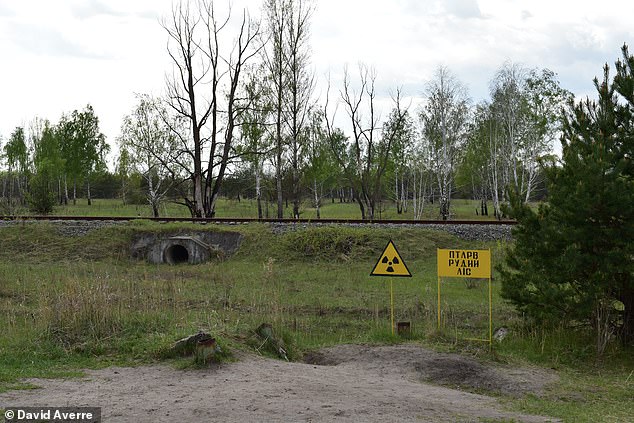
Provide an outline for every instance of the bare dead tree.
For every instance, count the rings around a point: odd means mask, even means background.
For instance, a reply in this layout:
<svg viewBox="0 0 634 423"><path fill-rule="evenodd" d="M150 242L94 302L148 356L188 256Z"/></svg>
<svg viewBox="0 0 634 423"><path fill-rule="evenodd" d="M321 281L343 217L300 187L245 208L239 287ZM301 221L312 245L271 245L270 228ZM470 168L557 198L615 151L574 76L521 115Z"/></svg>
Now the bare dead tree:
<svg viewBox="0 0 634 423"><path fill-rule="evenodd" d="M194 217L212 217L215 212L215 204L230 157L236 116L240 112L238 89L241 72L246 62L256 54L259 49L254 45L260 27L252 22L246 10L242 15L239 31L230 50L223 56L220 34L230 27L231 10L223 20L218 19L212 0L198 0L193 8L187 0L182 0L173 7L170 20L163 20L162 25L169 37L167 50L173 62L174 72L167 80L167 102L174 114L188 122L190 134L186 135L174 128L175 135L180 139L181 148L175 156L170 159L186 170L193 189L193 199L185 194L184 201ZM205 153L208 158L203 160Z"/></svg>
<svg viewBox="0 0 634 423"><path fill-rule="evenodd" d="M378 135L379 125L379 117L375 109L376 92L375 87L376 73L363 64L359 66L360 88L357 92L353 87L346 67L344 73L343 90L340 91L340 96L350 119L352 130L352 137L350 148L352 163L355 173L355 199L359 205L362 218L372 220L376 217L376 213L381 194L381 181L386 171L391 150L397 134L389 131L382 137ZM395 125L402 126L406 115L406 110L400 107L400 89L394 99L395 105ZM368 113L368 117L364 118L363 113Z"/></svg>
<svg viewBox="0 0 634 423"><path fill-rule="evenodd" d="M368 75L368 70L366 66L360 64L359 68L360 78L360 89L358 95L352 88L347 66L344 69L343 91L340 91L340 97L344 104L352 125L352 130L353 134L351 150L352 168L353 166L355 177L355 187L354 198L359 205L362 217L362 219L366 219L366 206L369 206L368 187L368 182L366 179L365 165L363 159L366 152L370 160L372 155L371 151L373 147L372 143L376 122L373 118L373 95L369 96L368 101L370 104L371 116L369 122L369 126L366 130L362 127L361 108L369 77L372 88L368 91L373 94L374 88L374 78ZM367 146L363 146L364 133L369 131L369 135L364 135L369 141Z"/></svg>
<svg viewBox="0 0 634 423"><path fill-rule="evenodd" d="M365 208L363 204L360 200L357 193L361 192L360 185L360 179L358 178L356 165L358 161L353 155L349 144L348 139L340 128L335 128L334 123L340 102L336 102L331 115L329 111L330 107L330 77L328 74L325 101L322 113L323 113L325 134L331 152L331 156L336 162L340 170L343 177L343 182L348 185L345 187L339 187L338 194L340 198L340 202L343 202L344 198L348 198L352 201L356 201L359 205L361 210L362 216L365 216L364 212ZM350 192L348 195L348 187Z"/></svg>
<svg viewBox="0 0 634 423"><path fill-rule="evenodd" d="M219 134L219 109L220 83L226 74L228 70L221 71L221 64L219 35L229 22L230 18L230 10L224 21L220 22L217 19L213 1L202 0L200 4L203 10L202 19L206 28L207 38L204 53L208 60L210 72L210 77L211 99L210 104L211 110L210 117L211 121L209 154L207 162L209 166L205 176L204 196L204 208L207 215L211 216L215 214L215 201L210 194L213 191L214 177L213 167L215 162L216 152L219 147L219 142L218 138ZM219 179L222 183L222 175Z"/></svg>
<svg viewBox="0 0 634 423"><path fill-rule="evenodd" d="M199 10L191 11L189 2L182 1L173 5L171 20L163 20L162 25L167 32L169 37L167 48L168 53L173 62L174 72L167 80L167 88L168 104L176 114L186 119L189 123L193 144L192 146L179 134L183 143L183 154L188 155L194 168L189 170L189 177L193 186L193 199L185 198L185 202L194 217L205 217L203 195L202 144L201 132L212 110L211 103L204 106L196 103L203 103L201 91L210 67L204 62L204 54L199 46L200 42L197 37L197 29L201 20ZM184 161L178 160L182 165Z"/></svg>
<svg viewBox="0 0 634 423"><path fill-rule="evenodd" d="M224 141L218 163L219 169L214 181L209 198L211 203L208 205L209 213L212 217L215 212L215 206L227 167L230 162L236 124L241 121L240 117L249 106L248 99L239 98L238 92L240 77L247 62L257 55L261 47L251 48L258 38L259 25L253 25L246 11L244 10L239 34L232 53L226 62L228 68L229 84L227 98L226 123L224 134ZM210 155L210 162L214 156Z"/></svg>

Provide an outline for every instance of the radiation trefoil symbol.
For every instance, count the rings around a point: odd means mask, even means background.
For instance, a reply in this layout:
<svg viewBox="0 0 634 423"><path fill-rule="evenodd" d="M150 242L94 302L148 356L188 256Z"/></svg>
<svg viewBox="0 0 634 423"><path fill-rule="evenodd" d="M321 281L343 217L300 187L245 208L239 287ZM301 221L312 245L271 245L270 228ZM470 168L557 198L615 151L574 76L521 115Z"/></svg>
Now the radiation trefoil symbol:
<svg viewBox="0 0 634 423"><path fill-rule="evenodd" d="M397 265L401 263L400 262L398 256L392 257L394 258L390 261L387 256L386 258L385 255L381 261L381 262L388 265L387 269L386 267L386 272L390 273L394 273L394 269L393 265Z"/></svg>
<svg viewBox="0 0 634 423"><path fill-rule="evenodd" d="M390 240L373 269L370 276L382 276L405 277L411 277L411 274L405 263L396 249L394 243Z"/></svg>

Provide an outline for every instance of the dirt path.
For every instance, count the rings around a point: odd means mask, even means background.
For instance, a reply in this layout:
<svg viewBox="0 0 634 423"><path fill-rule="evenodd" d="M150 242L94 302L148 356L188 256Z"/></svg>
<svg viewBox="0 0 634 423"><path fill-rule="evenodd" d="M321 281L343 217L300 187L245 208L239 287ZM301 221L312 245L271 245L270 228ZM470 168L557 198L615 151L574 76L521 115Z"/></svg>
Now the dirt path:
<svg viewBox="0 0 634 423"><path fill-rule="evenodd" d="M290 363L249 355L242 356L239 361L201 370L176 370L166 365L157 365L134 368L110 368L88 372L85 379L32 380L43 389L28 391L16 391L0 394L0 406L101 406L105 422L328 422L332 421L393 422L413 421L426 422L444 422L494 420L533 422L557 421L546 417L525 415L503 411L496 398L462 391L423 382L429 380L456 386L464 385L516 395L526 392L539 393L545 383L555 380L556 376L540 369L512 369L484 367L473 360L456 355L436 353L414 345L384 346L378 347L343 345L320 351L307 358L310 363Z"/></svg>

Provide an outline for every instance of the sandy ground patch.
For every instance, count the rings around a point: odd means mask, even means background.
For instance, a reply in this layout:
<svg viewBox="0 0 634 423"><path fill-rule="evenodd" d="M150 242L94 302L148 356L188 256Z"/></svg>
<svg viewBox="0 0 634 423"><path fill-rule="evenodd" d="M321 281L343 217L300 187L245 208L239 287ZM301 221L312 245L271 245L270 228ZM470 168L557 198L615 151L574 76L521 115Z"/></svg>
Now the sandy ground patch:
<svg viewBox="0 0 634 423"><path fill-rule="evenodd" d="M217 365L205 369L177 370L167 365L156 365L133 368L110 368L88 372L83 379L29 380L42 388L30 391L14 391L0 394L0 406L101 406L105 422L329 422L339 421L360 422L461 422L496 421L546 422L558 420L542 416L534 416L504 411L495 397L461 391L450 387L465 387L520 396L527 392L539 394L545 385L555 380L555 375L541 369L524 369L484 366L469 358L451 354L441 354L413 345L381 346L341 345L306 356L307 363L290 363L243 353L237 362Z"/></svg>

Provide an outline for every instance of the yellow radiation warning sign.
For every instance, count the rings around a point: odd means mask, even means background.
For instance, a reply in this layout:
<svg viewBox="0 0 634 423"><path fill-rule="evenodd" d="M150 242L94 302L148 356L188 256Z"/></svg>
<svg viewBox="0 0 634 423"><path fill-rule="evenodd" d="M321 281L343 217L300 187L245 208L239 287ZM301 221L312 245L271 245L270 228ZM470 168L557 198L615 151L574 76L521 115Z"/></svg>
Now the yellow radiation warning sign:
<svg viewBox="0 0 634 423"><path fill-rule="evenodd" d="M380 276L403 277L411 277L411 274L405 263L396 249L394 243L390 240L373 269L370 276Z"/></svg>
<svg viewBox="0 0 634 423"><path fill-rule="evenodd" d="M490 250L456 250L438 249L437 259L438 261L438 277L445 277L480 278L491 278L491 257Z"/></svg>

